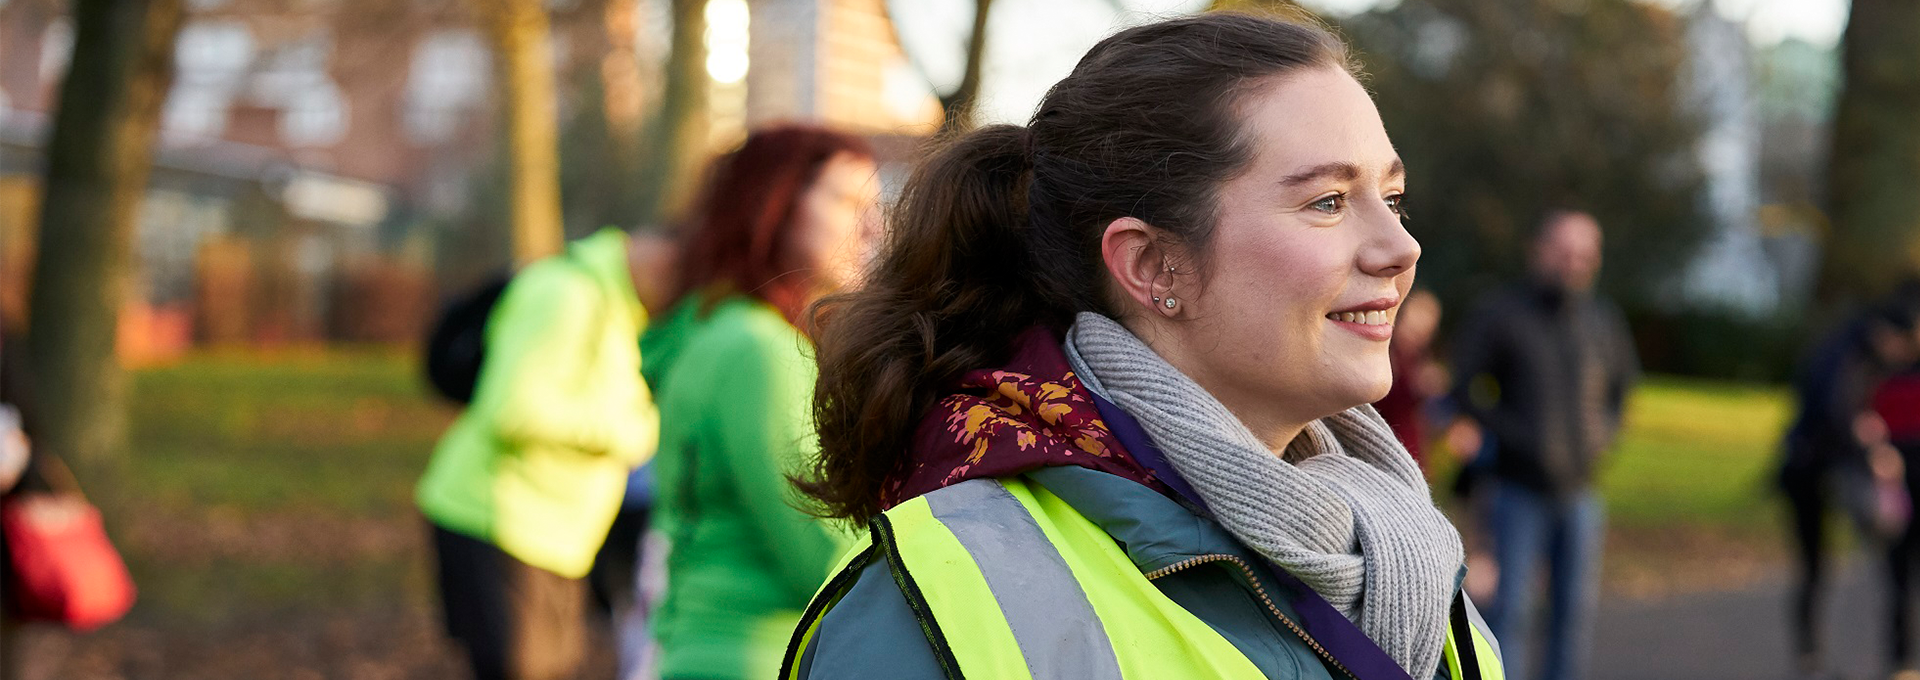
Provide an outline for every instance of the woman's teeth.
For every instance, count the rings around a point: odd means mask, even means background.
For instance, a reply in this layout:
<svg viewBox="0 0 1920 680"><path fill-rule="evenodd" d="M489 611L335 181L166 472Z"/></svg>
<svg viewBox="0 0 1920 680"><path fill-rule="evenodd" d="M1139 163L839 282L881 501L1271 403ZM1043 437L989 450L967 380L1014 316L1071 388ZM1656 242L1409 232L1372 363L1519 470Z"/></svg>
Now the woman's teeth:
<svg viewBox="0 0 1920 680"><path fill-rule="evenodd" d="M1385 325L1391 322L1387 312L1377 310L1364 312L1339 312L1328 314L1327 318L1334 320L1365 325Z"/></svg>

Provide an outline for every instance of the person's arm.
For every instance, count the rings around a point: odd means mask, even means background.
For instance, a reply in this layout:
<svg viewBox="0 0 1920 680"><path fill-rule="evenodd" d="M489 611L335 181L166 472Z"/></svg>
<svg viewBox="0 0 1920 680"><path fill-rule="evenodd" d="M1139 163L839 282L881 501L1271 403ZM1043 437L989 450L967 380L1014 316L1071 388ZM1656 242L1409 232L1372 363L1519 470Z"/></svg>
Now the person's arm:
<svg viewBox="0 0 1920 680"><path fill-rule="evenodd" d="M593 281L581 273L548 269L514 282L504 294L489 323L486 354L478 380L474 407L492 414L496 435L507 441L548 443L613 456L636 466L648 459L657 443L658 417L638 369L638 337L630 345L635 356L623 361L602 357L601 336L608 303ZM607 389L617 381L632 381L615 389Z"/></svg>
<svg viewBox="0 0 1920 680"><path fill-rule="evenodd" d="M1641 367L1630 329L1619 309L1609 306L1607 319L1610 327L1610 335L1614 338L1611 355L1606 407L1609 420L1607 429L1610 441L1614 439L1623 423L1627 399L1641 376Z"/></svg>
<svg viewBox="0 0 1920 680"><path fill-rule="evenodd" d="M772 557L773 565L795 602L803 602L818 589L847 543L844 537L823 519L813 517L794 507L799 495L786 478L817 452L818 442L811 415L815 371L809 351L802 349L803 338L785 328L750 327L718 342L713 354L724 362L710 391L714 399L710 419L719 458L735 484L740 500L754 519L759 540Z"/></svg>
<svg viewBox="0 0 1920 680"><path fill-rule="evenodd" d="M31 444L21 427L18 411L5 404L0 402L0 494L4 494L12 490L21 479L30 460Z"/></svg>
<svg viewBox="0 0 1920 680"><path fill-rule="evenodd" d="M46 492L54 490L42 467L50 461L57 463L57 457L49 451L33 448L32 437L41 428L40 414L31 389L31 374L22 351L21 337L9 335L0 340L0 408L12 409L13 423L0 438L0 477L5 477L0 487L0 493L20 492Z"/></svg>

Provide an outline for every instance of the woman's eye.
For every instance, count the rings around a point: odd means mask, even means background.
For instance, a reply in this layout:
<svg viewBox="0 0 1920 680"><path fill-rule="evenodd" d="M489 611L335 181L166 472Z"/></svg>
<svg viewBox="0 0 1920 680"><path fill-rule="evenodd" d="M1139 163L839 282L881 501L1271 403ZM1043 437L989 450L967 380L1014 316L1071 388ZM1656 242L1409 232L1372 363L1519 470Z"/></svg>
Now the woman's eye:
<svg viewBox="0 0 1920 680"><path fill-rule="evenodd" d="M1407 216L1404 194L1395 194L1386 198L1385 201L1390 210L1403 219Z"/></svg>
<svg viewBox="0 0 1920 680"><path fill-rule="evenodd" d="M1316 210L1329 214L1337 214L1343 209L1346 198L1344 194L1335 194L1317 200L1309 206Z"/></svg>

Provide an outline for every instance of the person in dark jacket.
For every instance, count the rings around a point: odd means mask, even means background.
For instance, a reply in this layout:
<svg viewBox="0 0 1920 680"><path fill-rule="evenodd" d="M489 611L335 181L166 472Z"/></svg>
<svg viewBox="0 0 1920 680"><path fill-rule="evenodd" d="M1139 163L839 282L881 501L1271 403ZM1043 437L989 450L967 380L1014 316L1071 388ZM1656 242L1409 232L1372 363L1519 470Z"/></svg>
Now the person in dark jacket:
<svg viewBox="0 0 1920 680"><path fill-rule="evenodd" d="M1889 443L1887 423L1874 411L1873 396L1887 378L1920 358L1920 338L1916 338L1916 315L1912 307L1895 299L1851 318L1814 345L1804 361L1794 384L1799 412L1784 438L1778 481L1790 509L1792 539L1797 549L1800 571L1791 614L1800 673L1814 678L1826 671L1817 632L1824 584L1827 511L1835 502L1853 509L1870 539L1876 535L1875 479L1895 479L1899 474L1899 455ZM1902 644L1895 645L1895 654L1901 653Z"/></svg>
<svg viewBox="0 0 1920 680"><path fill-rule="evenodd" d="M1597 587L1604 519L1602 502L1592 486L1597 462L1611 445L1621 423L1625 400L1638 375L1638 362L1623 316L1611 303L1592 291L1601 263L1601 228L1593 216L1562 210L1543 219L1532 243L1530 280L1488 298L1465 325L1454 346L1455 401L1494 441L1490 527L1499 571L1495 598L1488 608L1489 623L1507 644L1507 674L1519 680L1525 667L1525 618L1533 609L1533 595L1542 566L1549 572L1549 613L1541 678L1571 680L1583 674Z"/></svg>
<svg viewBox="0 0 1920 680"><path fill-rule="evenodd" d="M1914 664L1911 620L1915 569L1920 566L1920 524L1911 520L1911 502L1920 495L1920 367L1910 367L1882 383L1873 398L1874 412L1886 423L1889 442L1898 453L1900 462L1900 487L1908 504L1909 515L1903 530L1888 541L1886 561L1890 599L1888 603L1889 637L1888 657L1891 667L1904 675L1895 675L1896 680L1916 680L1920 675Z"/></svg>

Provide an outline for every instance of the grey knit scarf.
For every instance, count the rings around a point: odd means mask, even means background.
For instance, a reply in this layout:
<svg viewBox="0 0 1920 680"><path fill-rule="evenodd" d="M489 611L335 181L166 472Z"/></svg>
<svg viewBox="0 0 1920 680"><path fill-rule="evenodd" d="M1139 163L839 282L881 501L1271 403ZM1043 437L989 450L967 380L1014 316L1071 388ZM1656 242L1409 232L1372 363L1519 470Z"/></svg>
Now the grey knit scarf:
<svg viewBox="0 0 1920 680"><path fill-rule="evenodd" d="M1227 530L1243 542L1308 585L1356 624L1414 678L1431 677L1440 663L1451 600L1463 554L1459 534L1433 503L1422 473L1379 414L1364 405L1313 422L1277 457L1217 399L1172 366L1120 324L1099 314L1081 313L1068 334L1065 350L1080 381L1131 414Z"/></svg>

